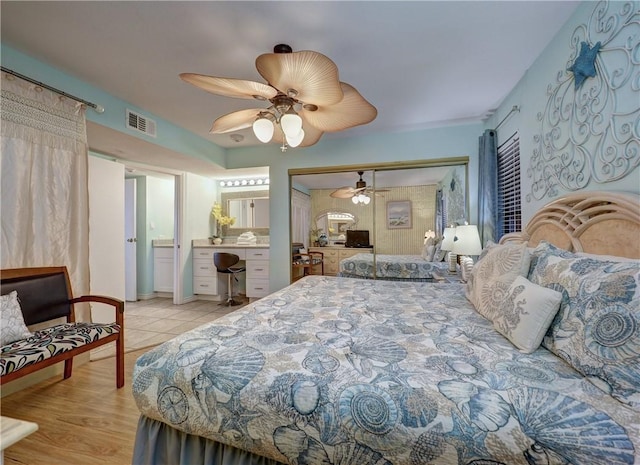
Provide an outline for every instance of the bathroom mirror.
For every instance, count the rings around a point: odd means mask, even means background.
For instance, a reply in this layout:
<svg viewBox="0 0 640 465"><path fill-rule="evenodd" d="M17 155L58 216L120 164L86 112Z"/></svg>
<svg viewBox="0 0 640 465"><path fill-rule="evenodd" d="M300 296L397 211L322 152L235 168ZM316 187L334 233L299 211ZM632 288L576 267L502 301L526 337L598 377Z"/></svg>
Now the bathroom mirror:
<svg viewBox="0 0 640 465"><path fill-rule="evenodd" d="M230 216L235 217L236 221L229 229L269 228L269 197L259 197L257 198L240 198L228 200L227 210Z"/></svg>
<svg viewBox="0 0 640 465"><path fill-rule="evenodd" d="M221 192L221 201L223 214L234 217L236 220L232 226L223 226L221 235L224 237L229 236L238 236L245 232L251 231L258 236L268 236L270 231L269 226L269 189L258 189L244 190L239 191Z"/></svg>

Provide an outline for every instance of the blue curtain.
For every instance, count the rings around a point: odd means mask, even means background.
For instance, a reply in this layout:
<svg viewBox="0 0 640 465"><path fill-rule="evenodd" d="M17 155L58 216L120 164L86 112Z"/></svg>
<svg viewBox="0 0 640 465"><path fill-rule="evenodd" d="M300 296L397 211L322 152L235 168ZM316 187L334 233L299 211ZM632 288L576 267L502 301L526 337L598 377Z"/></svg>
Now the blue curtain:
<svg viewBox="0 0 640 465"><path fill-rule="evenodd" d="M437 237L441 237L444 231L445 225L443 194L442 189L438 189L436 192L436 220L435 233Z"/></svg>
<svg viewBox="0 0 640 465"><path fill-rule="evenodd" d="M478 217L478 229L482 245L486 245L488 241L496 242L499 240L497 228L498 224L497 152L497 145L496 143L497 135L495 130L486 130L479 139L479 150Z"/></svg>

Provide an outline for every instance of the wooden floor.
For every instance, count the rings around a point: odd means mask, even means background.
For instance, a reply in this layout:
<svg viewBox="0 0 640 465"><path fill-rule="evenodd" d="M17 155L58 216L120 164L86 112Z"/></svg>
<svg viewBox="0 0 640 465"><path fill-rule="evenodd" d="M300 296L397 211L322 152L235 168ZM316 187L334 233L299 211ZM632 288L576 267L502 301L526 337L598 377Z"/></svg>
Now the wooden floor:
<svg viewBox="0 0 640 465"><path fill-rule="evenodd" d="M125 354L125 386L118 390L115 386L115 358L108 358L88 363L74 368L72 377L66 380L56 377L1 399L1 415L34 422L39 425L39 430L5 450L4 464L53 465L86 465L90 464L113 465L126 465L131 463L134 439L138 418L138 411L131 393L131 374L135 361L145 350Z"/></svg>

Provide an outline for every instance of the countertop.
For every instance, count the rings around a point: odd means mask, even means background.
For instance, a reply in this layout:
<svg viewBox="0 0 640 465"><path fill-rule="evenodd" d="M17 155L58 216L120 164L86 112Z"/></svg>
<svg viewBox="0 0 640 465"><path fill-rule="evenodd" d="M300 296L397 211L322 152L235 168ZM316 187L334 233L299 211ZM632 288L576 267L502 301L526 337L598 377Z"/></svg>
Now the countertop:
<svg viewBox="0 0 640 465"><path fill-rule="evenodd" d="M252 245L243 245L235 243L224 243L217 245L213 244L207 239L201 239L197 240L192 240L192 247L207 248L269 248L269 243L259 243Z"/></svg>
<svg viewBox="0 0 640 465"><path fill-rule="evenodd" d="M209 239L199 239L192 241L192 247L207 248L269 248L269 243L258 243L254 245L242 245L234 243L225 243L217 245L210 243ZM152 247L157 248L173 248L173 239L156 239L152 241Z"/></svg>

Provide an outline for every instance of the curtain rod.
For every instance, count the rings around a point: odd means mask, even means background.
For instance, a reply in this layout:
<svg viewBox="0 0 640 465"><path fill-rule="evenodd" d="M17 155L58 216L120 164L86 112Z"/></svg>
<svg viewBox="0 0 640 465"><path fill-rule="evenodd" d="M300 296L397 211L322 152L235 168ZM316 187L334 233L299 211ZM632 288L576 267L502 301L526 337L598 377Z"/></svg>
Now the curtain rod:
<svg viewBox="0 0 640 465"><path fill-rule="evenodd" d="M1 71L17 77L31 83L54 92L61 95L76 101L84 104L89 107L93 108L97 113L104 113L104 108L102 106L85 100L38 81L21 74L10 69L4 67L0 67Z"/></svg>
<svg viewBox="0 0 640 465"><path fill-rule="evenodd" d="M509 113L501 120L495 128L496 131L509 117L510 117L512 113L517 112L521 111L520 110L519 106L515 105L511 108L511 109Z"/></svg>

